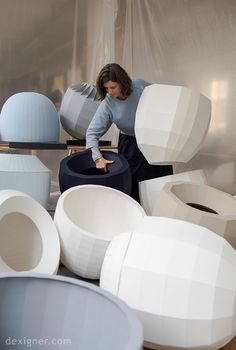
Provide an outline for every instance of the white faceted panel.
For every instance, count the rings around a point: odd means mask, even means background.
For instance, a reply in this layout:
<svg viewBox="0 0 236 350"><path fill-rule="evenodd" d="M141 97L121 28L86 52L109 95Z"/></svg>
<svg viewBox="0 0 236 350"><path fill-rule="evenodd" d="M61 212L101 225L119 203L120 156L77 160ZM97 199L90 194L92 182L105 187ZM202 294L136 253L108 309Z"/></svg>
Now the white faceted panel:
<svg viewBox="0 0 236 350"><path fill-rule="evenodd" d="M83 82L81 84L74 86L68 88L63 98L60 111L60 120L63 127L67 132L69 134L75 138L84 139L86 135L86 131L100 103L96 98L96 87L87 83Z"/></svg>
<svg viewBox="0 0 236 350"><path fill-rule="evenodd" d="M136 137L139 148L149 163L154 164L180 162L188 162L198 151L206 135L209 126L211 113L211 104L210 100L198 92L186 87L168 85L154 84L145 88L142 94L136 111L135 130Z"/></svg>
<svg viewBox="0 0 236 350"><path fill-rule="evenodd" d="M13 190L0 190L0 272L28 272L46 274L52 274L56 273L58 268L60 255L60 248L59 237L54 223L48 212L37 202L32 198L22 192Z"/></svg>
<svg viewBox="0 0 236 350"><path fill-rule="evenodd" d="M36 156L32 155L10 154L0 154L0 190L8 189L12 189L24 192L32 197L45 207L47 206L49 198L50 192L50 188L51 172Z"/></svg>
<svg viewBox="0 0 236 350"><path fill-rule="evenodd" d="M236 334L236 252L226 240L206 228L183 221L173 219L153 217L145 217L133 232L124 233L113 238L107 250L102 267L100 282L100 287L111 292L123 300L136 311L142 323L144 331L144 338L147 342L160 345L188 349L212 349L216 350L231 340Z"/></svg>
<svg viewBox="0 0 236 350"><path fill-rule="evenodd" d="M203 170L195 170L186 172L152 179L144 181L139 182L139 192L141 204L147 214L148 215L152 215L153 208L155 203L158 199L161 191L165 184L171 182L179 181L194 182L192 183L206 184L206 177Z"/></svg>
<svg viewBox="0 0 236 350"><path fill-rule="evenodd" d="M137 227L145 214L143 208L134 200L129 196L122 192L109 187L94 185L79 185L71 188L65 191L60 197L57 203L54 218L60 237L61 247L61 259L63 263L68 269L82 277L86 278L97 279L100 277L100 270L107 247L114 236L123 232L132 230Z"/></svg>
<svg viewBox="0 0 236 350"><path fill-rule="evenodd" d="M222 236L236 249L236 202L230 194L224 192L209 186L202 184L183 182L173 182L171 183L166 183L162 189L158 198L154 204L152 215L168 217L188 221L205 227Z"/></svg>
<svg viewBox="0 0 236 350"><path fill-rule="evenodd" d="M55 107L48 97L38 93L32 92L21 92L12 96L5 102L1 111L0 120L0 139L3 141L28 142L57 142L59 138L59 123L58 114Z"/></svg>

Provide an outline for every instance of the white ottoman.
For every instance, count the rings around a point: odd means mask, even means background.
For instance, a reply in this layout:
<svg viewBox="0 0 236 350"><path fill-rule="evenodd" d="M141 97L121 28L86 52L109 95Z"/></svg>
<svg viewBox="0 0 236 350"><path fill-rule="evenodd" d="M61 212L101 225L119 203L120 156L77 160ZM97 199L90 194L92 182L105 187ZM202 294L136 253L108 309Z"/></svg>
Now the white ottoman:
<svg viewBox="0 0 236 350"><path fill-rule="evenodd" d="M52 219L48 212L37 202L32 198L21 192L13 190L2 190L0 193L0 272L28 272L46 274L53 274L57 272L60 254L60 246L59 237L56 228Z"/></svg>
<svg viewBox="0 0 236 350"><path fill-rule="evenodd" d="M0 154L0 190L8 189L12 189L24 192L39 202L42 206L46 207L48 202L50 192L50 188L51 172L36 156L32 155L8 154Z"/></svg>

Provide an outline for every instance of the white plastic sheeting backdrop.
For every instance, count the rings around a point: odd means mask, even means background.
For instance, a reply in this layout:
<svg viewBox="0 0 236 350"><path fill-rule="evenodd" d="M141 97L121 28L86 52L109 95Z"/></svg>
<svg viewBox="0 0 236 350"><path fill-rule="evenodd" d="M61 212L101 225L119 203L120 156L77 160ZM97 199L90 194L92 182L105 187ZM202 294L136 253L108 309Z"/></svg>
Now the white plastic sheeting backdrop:
<svg viewBox="0 0 236 350"><path fill-rule="evenodd" d="M236 145L235 141L236 123L236 100L234 96L236 92L236 4L235 0L72 0L20 0L0 0L0 44L1 50L0 61L1 65L0 94L1 104L12 94L19 91L37 91L45 94L56 88L66 89L70 85L83 81L94 83L98 72L105 63L115 61L123 65L131 75L140 77L152 83L160 83L187 86L197 90L212 100L212 119L207 137L199 153L186 165L175 166L176 171L190 170L200 168L204 169L210 185L232 193L236 193L236 178L235 173ZM49 157L52 168L52 157L42 152L38 152L41 157ZM53 157L55 163L57 158Z"/></svg>

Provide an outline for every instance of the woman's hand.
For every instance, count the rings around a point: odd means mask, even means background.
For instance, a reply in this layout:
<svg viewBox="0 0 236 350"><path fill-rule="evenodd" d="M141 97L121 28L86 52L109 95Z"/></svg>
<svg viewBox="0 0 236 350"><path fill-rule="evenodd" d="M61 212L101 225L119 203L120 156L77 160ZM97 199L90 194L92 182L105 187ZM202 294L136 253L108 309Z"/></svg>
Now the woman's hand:
<svg viewBox="0 0 236 350"><path fill-rule="evenodd" d="M96 168L99 169L100 169L105 172L107 172L107 165L110 164L114 163L114 160L108 160L102 157L97 159L96 158L95 165L96 163Z"/></svg>

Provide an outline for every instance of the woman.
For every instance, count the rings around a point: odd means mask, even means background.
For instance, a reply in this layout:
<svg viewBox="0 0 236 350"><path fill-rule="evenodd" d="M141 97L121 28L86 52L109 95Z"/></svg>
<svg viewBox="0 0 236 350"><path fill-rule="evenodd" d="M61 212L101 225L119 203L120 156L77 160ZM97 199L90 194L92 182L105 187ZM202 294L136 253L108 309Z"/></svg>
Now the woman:
<svg viewBox="0 0 236 350"><path fill-rule="evenodd" d="M140 97L144 88L150 84L141 79L131 79L125 70L119 65L115 63L104 65L97 78L96 85L99 99L102 100L87 130L86 139L86 148L91 148L92 152L92 156L97 168L106 171L109 164L113 162L108 160L103 157L99 150L98 145L99 138L108 130L113 122L120 130L118 146L118 152L126 158L130 166L132 178L132 191L131 196L139 202L139 198L138 183L145 180L172 174L173 172L171 164L162 166L156 165L150 165L146 160L137 145L134 128L136 111Z"/></svg>

